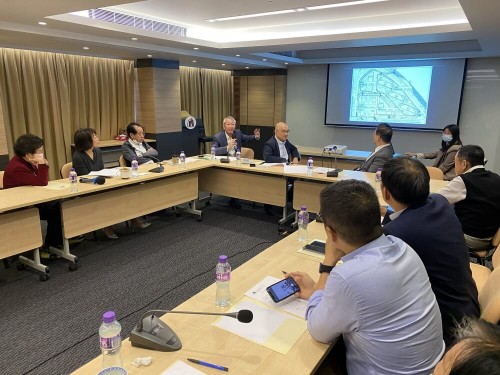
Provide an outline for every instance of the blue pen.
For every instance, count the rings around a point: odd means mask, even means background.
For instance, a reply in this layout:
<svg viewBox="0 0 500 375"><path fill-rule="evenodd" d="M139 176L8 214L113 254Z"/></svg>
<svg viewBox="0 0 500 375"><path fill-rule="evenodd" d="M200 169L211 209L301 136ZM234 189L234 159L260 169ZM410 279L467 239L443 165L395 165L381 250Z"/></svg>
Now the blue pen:
<svg viewBox="0 0 500 375"><path fill-rule="evenodd" d="M193 363L216 369L223 371L228 371L230 370L226 367L214 364L196 359L188 358L187 360Z"/></svg>

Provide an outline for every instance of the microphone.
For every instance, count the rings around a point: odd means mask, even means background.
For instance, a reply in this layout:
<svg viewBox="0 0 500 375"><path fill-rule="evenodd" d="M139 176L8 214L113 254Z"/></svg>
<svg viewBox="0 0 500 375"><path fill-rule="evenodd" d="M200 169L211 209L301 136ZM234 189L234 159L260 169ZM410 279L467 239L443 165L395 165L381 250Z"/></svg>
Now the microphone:
<svg viewBox="0 0 500 375"><path fill-rule="evenodd" d="M182 344L179 338L171 328L157 317L154 313L170 313L185 314L206 315L225 316L234 318L243 323L250 323L253 319L253 313L249 310L241 310L237 312L227 313L194 312L190 311L156 310L151 310L143 314L139 323L134 328L130 334L130 339L132 346L137 347L165 352L176 351L182 349Z"/></svg>
<svg viewBox="0 0 500 375"><path fill-rule="evenodd" d="M159 166L148 171L151 172L156 173L160 173L164 171L164 167L161 162L160 160L153 156L149 155L147 156L157 162L158 165Z"/></svg>
<svg viewBox="0 0 500 375"><path fill-rule="evenodd" d="M337 174L343 170L338 168L337 157L337 147L335 144L332 149L332 150L334 154L335 165L335 169L331 172L337 172Z"/></svg>
<svg viewBox="0 0 500 375"><path fill-rule="evenodd" d="M102 176L97 176L93 178L85 178L81 177L79 180L80 183L87 183L92 184L103 185L105 182L105 178Z"/></svg>

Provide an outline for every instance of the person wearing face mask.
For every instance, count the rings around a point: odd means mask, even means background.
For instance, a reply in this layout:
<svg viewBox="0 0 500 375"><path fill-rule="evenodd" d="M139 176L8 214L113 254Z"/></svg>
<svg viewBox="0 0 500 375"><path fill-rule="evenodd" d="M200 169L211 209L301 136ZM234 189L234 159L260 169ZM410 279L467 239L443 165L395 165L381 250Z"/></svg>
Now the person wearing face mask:
<svg viewBox="0 0 500 375"><path fill-rule="evenodd" d="M432 166L439 168L443 171L444 179L448 181L452 180L456 175L454 163L455 154L462 147L462 143L460 139L459 127L454 124L450 124L443 129L441 147L440 149L430 153L406 153L406 155L423 159L435 159L435 160Z"/></svg>
<svg viewBox="0 0 500 375"><path fill-rule="evenodd" d="M19 136L14 145L15 156L9 162L5 169L3 181L4 189L13 188L23 186L45 186L48 184L49 164L43 153L43 140L35 135L27 134ZM58 200L37 205L39 210L41 219L47 221L47 229L42 252L42 257L48 257L48 252L43 250L52 247L62 248L62 233L60 207Z"/></svg>
<svg viewBox="0 0 500 375"><path fill-rule="evenodd" d="M122 145L122 152L126 162L127 166L130 166L133 159L136 158L139 165L149 163L153 163L157 162L158 156L158 152L152 147L144 141L145 135L144 128L139 123L133 122L127 126L127 134L128 138Z"/></svg>

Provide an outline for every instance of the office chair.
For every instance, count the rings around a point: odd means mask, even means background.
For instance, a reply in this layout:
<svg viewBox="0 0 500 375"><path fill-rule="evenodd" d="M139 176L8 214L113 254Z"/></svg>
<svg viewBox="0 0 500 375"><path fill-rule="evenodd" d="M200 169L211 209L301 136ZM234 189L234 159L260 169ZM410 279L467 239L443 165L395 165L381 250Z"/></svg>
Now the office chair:
<svg viewBox="0 0 500 375"><path fill-rule="evenodd" d="M470 263L470 267L472 274L473 279L476 285L478 293L480 293L487 281L491 273L490 269L484 266L474 263Z"/></svg>
<svg viewBox="0 0 500 375"><path fill-rule="evenodd" d="M436 167L426 166L430 176L430 179L442 180L444 179L444 175L443 171L439 168Z"/></svg>
<svg viewBox="0 0 500 375"><path fill-rule="evenodd" d="M254 150L250 148L242 147L241 148L241 158L244 159L242 158L254 159Z"/></svg>
<svg viewBox="0 0 500 375"><path fill-rule="evenodd" d="M66 179L69 178L69 174L72 167L72 162L70 162L63 165L60 170L60 176L62 179Z"/></svg>
<svg viewBox="0 0 500 375"><path fill-rule="evenodd" d="M125 159L123 155L120 155L119 160L118 158L118 163L120 167L127 167L127 164Z"/></svg>
<svg viewBox="0 0 500 375"><path fill-rule="evenodd" d="M473 249L469 248L469 257L475 260L479 264L484 266L491 267L493 257L496 252L496 248L500 246L500 227L495 234L491 242L492 247L483 249Z"/></svg>
<svg viewBox="0 0 500 375"><path fill-rule="evenodd" d="M478 297L481 310L481 319L485 320L494 324L498 324L500 321L500 288L498 287L500 284L500 268L493 270L486 281L480 292Z"/></svg>
<svg viewBox="0 0 500 375"><path fill-rule="evenodd" d="M203 122L201 119L197 119L197 123L196 128L197 126L198 139L200 154L203 154L208 153L206 149L206 144L212 142L214 137L206 136L205 129Z"/></svg>

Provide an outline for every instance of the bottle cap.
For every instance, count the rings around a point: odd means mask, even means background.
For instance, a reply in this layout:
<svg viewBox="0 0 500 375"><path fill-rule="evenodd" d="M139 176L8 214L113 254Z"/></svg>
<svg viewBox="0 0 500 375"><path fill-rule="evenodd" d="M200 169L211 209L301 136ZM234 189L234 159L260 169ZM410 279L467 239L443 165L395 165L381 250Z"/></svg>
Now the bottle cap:
<svg viewBox="0 0 500 375"><path fill-rule="evenodd" d="M108 311L104 313L102 318L104 323L110 323L116 320L115 312L113 311Z"/></svg>
<svg viewBox="0 0 500 375"><path fill-rule="evenodd" d="M71 168L70 171L75 171L75 168Z"/></svg>
<svg viewBox="0 0 500 375"><path fill-rule="evenodd" d="M228 259L227 255L220 255L218 260L220 264L221 263L227 263L227 259Z"/></svg>
<svg viewBox="0 0 500 375"><path fill-rule="evenodd" d="M301 207L301 211L307 211L307 206L303 205Z"/></svg>

